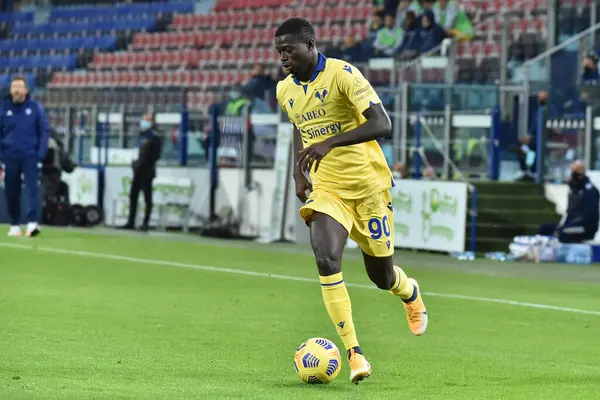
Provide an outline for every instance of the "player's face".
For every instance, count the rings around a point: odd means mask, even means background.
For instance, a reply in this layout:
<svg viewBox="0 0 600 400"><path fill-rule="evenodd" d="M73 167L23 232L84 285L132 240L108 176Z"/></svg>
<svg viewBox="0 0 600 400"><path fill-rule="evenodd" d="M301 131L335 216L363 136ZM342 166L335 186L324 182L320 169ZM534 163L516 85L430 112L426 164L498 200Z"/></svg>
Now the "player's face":
<svg viewBox="0 0 600 400"><path fill-rule="evenodd" d="M289 35L275 37L275 45L277 50L280 55L282 66L286 72L296 75L305 73L307 69L311 67L312 57L311 53L314 48L314 40L310 39L306 42L299 42Z"/></svg>

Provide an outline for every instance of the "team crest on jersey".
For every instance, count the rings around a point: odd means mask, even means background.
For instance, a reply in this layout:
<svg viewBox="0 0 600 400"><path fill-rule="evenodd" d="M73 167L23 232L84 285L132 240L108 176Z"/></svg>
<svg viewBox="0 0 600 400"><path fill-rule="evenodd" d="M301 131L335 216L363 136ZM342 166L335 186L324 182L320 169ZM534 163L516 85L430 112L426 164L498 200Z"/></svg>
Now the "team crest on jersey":
<svg viewBox="0 0 600 400"><path fill-rule="evenodd" d="M324 103L325 99L326 95L327 97L328 91L325 89L321 89L323 90L317 90L315 94L315 97L321 101L321 103Z"/></svg>
<svg viewBox="0 0 600 400"><path fill-rule="evenodd" d="M31 115L32 111L30 108L27 108L25 111L26 115Z"/></svg>
<svg viewBox="0 0 600 400"><path fill-rule="evenodd" d="M8 110L6 113L6 116L10 116L9 117L13 115L13 114L12 110Z"/></svg>
<svg viewBox="0 0 600 400"><path fill-rule="evenodd" d="M293 108L295 100L293 99L289 99L288 101L290 108Z"/></svg>

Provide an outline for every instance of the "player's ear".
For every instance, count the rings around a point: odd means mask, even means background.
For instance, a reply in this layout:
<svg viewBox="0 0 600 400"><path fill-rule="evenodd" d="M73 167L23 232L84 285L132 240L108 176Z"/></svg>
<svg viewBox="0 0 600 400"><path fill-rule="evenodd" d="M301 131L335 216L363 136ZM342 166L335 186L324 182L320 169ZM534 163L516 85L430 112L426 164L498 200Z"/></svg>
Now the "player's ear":
<svg viewBox="0 0 600 400"><path fill-rule="evenodd" d="M311 38L307 40L306 44L309 51L312 51L315 47L315 43L314 39Z"/></svg>

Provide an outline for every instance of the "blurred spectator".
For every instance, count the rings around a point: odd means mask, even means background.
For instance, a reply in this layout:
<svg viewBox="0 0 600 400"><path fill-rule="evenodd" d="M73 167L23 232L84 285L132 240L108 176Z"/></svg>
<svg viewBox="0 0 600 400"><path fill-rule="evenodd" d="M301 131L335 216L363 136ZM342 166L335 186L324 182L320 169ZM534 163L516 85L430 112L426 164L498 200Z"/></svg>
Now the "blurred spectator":
<svg viewBox="0 0 600 400"><path fill-rule="evenodd" d="M592 240L598 230L600 197L598 190L591 182L587 176L584 165L581 161L577 160L571 164L571 177L569 181L569 190L567 210L561 220L558 224L544 224L539 227L538 234L548 236L557 236L561 243L580 243L587 240Z"/></svg>
<svg viewBox="0 0 600 400"><path fill-rule="evenodd" d="M139 123L140 131L140 136L138 140L139 149L138 158L132 162L133 178L130 189L129 198L130 199L129 206L128 222L121 228L129 230L135 229L135 225L137 213L139 193L143 192L146 206L144 216L143 223L140 229L143 231L148 231L153 205L153 181L156 176L156 165L161 156L163 143L161 139L158 135L156 130L155 117L152 112L147 112L143 116Z"/></svg>
<svg viewBox="0 0 600 400"><path fill-rule="evenodd" d="M430 166L429 166L423 171L422 178L424 180L434 180L438 179L437 175L434 169Z"/></svg>
<svg viewBox="0 0 600 400"><path fill-rule="evenodd" d="M405 164L398 161L392 166L392 172L393 178L397 180L402 179L407 179L409 176L408 171Z"/></svg>
<svg viewBox="0 0 600 400"><path fill-rule="evenodd" d="M464 12L462 10L457 2L453 0L438 0L432 9L435 15L435 19L446 32L449 37L456 37L462 40L468 40L473 36L474 32L472 24L468 15Z"/></svg>
<svg viewBox="0 0 600 400"><path fill-rule="evenodd" d="M390 57L396 54L402 43L403 37L403 31L401 27L396 25L395 15L386 15L385 20L385 27L379 30L374 45L374 56L386 56Z"/></svg>
<svg viewBox="0 0 600 400"><path fill-rule="evenodd" d="M253 96L251 88L247 85L242 87L240 84L236 84L229 92L229 100L225 108L224 115L227 116L240 116L245 115L245 110L247 109L248 114L253 113L264 114L273 112L271 108L265 100Z"/></svg>
<svg viewBox="0 0 600 400"><path fill-rule="evenodd" d="M241 88L241 93L242 97L250 101L249 108L249 113L254 114L268 114L273 113L273 110L265 100L261 98L253 97L251 92L247 85Z"/></svg>
<svg viewBox="0 0 600 400"><path fill-rule="evenodd" d="M420 51L421 47L419 39L419 32L418 25L415 13L412 11L408 11L405 16L403 27L404 31L401 45L397 51L400 56L400 58L405 60L414 58Z"/></svg>
<svg viewBox="0 0 600 400"><path fill-rule="evenodd" d="M375 14L376 15L380 16L379 17L383 16L385 5L385 0L373 0L373 3Z"/></svg>
<svg viewBox="0 0 600 400"><path fill-rule="evenodd" d="M547 91L543 90L538 93L537 100L538 107L530 120L528 131L529 135L520 137L518 146L510 146L511 149L517 156L522 174L517 180L524 181L533 181L536 173L537 125L538 116L540 112L544 113L544 119L557 114L557 110L555 105L548 101L549 96Z"/></svg>
<svg viewBox="0 0 600 400"><path fill-rule="evenodd" d="M252 96L263 99L267 98L267 96L275 93L276 83L270 75L265 72L265 66L262 64L256 64L252 73L252 77L247 84L249 90Z"/></svg>
<svg viewBox="0 0 600 400"><path fill-rule="evenodd" d="M344 43L341 47L341 51L342 55L341 58L349 62L358 62L363 60L363 49L362 44L358 42L353 36L348 36L344 39Z"/></svg>
<svg viewBox="0 0 600 400"><path fill-rule="evenodd" d="M441 44L442 40L447 36L445 32L435 21L435 17L433 11L429 10L426 10L421 17L421 28L419 36L420 46L420 52L424 53L432 50Z"/></svg>
<svg viewBox="0 0 600 400"><path fill-rule="evenodd" d="M371 19L371 23L369 26L369 31L367 37L367 43L372 44L375 40L377 36L379 31L383 28L383 20L382 16L378 14L374 14Z"/></svg>
<svg viewBox="0 0 600 400"><path fill-rule="evenodd" d="M396 15L396 23L403 27L405 17L407 12L410 11L414 12L416 16L421 16L425 9L418 0L400 0L397 8Z"/></svg>
<svg viewBox="0 0 600 400"><path fill-rule="evenodd" d="M249 102L249 99L242 95L242 88L240 84L235 84L231 89L228 95L229 99L225 108L224 115L227 116L241 116L244 112L244 108L248 106Z"/></svg>
<svg viewBox="0 0 600 400"><path fill-rule="evenodd" d="M592 53L587 54L583 61L583 68L582 81L584 84L594 82L600 80L600 73L598 67L599 58L596 53L592 52Z"/></svg>

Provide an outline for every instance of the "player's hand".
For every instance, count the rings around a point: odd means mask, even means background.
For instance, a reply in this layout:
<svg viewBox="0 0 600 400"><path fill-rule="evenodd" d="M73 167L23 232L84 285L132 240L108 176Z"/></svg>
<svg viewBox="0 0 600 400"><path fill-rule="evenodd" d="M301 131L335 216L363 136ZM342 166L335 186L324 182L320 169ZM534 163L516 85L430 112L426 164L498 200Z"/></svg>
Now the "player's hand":
<svg viewBox="0 0 600 400"><path fill-rule="evenodd" d="M310 146L299 151L299 155L298 166L301 171L311 171L313 163L315 163L315 172L317 171L321 160L331 151L332 147L327 139L322 142L316 143Z"/></svg>
<svg viewBox="0 0 600 400"><path fill-rule="evenodd" d="M312 186L307 177L299 170L294 176L296 189L296 195L301 202L304 203L306 202L308 198L305 191L312 191Z"/></svg>

